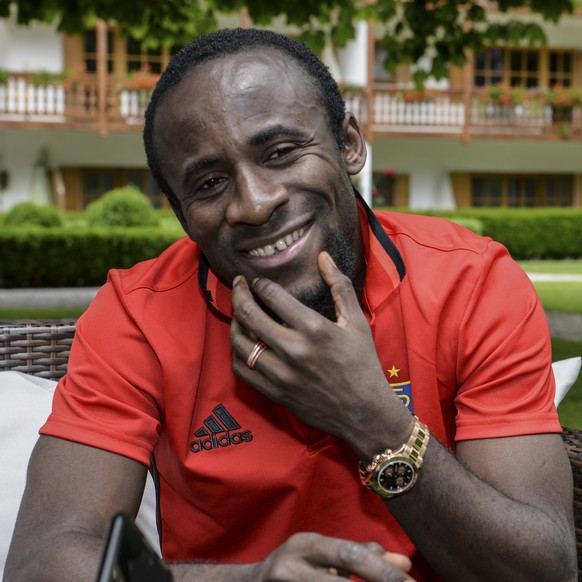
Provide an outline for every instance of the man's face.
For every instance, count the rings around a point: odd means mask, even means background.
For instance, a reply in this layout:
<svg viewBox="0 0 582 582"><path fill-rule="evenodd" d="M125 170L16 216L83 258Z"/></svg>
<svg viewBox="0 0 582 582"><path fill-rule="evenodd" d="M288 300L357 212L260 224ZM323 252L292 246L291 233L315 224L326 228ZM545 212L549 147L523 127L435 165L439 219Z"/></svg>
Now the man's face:
<svg viewBox="0 0 582 582"><path fill-rule="evenodd" d="M243 275L250 280L258 276L270 278L285 287L291 294L309 304L316 303L324 285L317 264L317 256L323 250L330 252L342 270L354 279L357 265L362 266L361 245L355 200L348 174L359 172L365 160L365 153L354 153L362 144L360 132L354 119L345 125L346 148L340 152L329 129L325 113L317 103L308 77L296 64L274 49L235 54L206 63L193 71L160 103L155 121L155 144L166 180L178 198L185 218L184 227L189 236L198 243L214 270L229 284L236 275Z"/></svg>

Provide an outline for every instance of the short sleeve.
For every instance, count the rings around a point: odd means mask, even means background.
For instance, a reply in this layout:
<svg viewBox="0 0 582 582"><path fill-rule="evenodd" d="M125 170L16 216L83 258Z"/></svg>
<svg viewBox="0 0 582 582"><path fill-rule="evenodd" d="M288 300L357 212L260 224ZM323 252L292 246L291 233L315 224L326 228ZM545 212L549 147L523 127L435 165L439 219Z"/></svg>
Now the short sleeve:
<svg viewBox="0 0 582 582"><path fill-rule="evenodd" d="M132 316L117 272L111 271L107 282L100 290L88 309L77 322L77 328L70 355L67 375L59 382L53 401L52 412L40 432L121 454L148 465L161 430L162 376L158 359Z"/></svg>
<svg viewBox="0 0 582 582"><path fill-rule="evenodd" d="M458 390L455 402L457 411L456 426L456 440L478 439L562 431L554 404L555 385L551 365L551 345L547 319L534 287L525 273L512 259L502 245L491 241L483 258L483 264L469 300L460 327L456 370Z"/></svg>

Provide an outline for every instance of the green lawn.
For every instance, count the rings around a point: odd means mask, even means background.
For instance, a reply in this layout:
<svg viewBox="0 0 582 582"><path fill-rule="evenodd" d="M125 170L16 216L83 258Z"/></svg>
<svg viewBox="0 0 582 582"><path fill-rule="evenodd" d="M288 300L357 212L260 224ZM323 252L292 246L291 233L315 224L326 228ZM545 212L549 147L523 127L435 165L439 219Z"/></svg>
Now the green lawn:
<svg viewBox="0 0 582 582"><path fill-rule="evenodd" d="M539 281L535 281L534 285L546 310L573 313L582 313L582 282L575 281L559 282ZM519 261L519 263L525 271L531 274L540 273L559 274L582 275L582 259L575 260L547 261Z"/></svg>
<svg viewBox="0 0 582 582"><path fill-rule="evenodd" d="M572 428L582 428L582 374L580 374L577 380L559 406L558 411L561 423ZM578 356L582 356L582 342L576 342L553 338L552 340L553 360L555 361Z"/></svg>
<svg viewBox="0 0 582 582"><path fill-rule="evenodd" d="M55 320L77 318L83 313L84 309L80 308L0 308L0 320L15 320L24 319L47 320Z"/></svg>
<svg viewBox="0 0 582 582"><path fill-rule="evenodd" d="M523 261L518 261L518 262L526 272L530 273L577 274L582 274L582 259L573 259L569 260L551 260L543 261L539 260Z"/></svg>
<svg viewBox="0 0 582 582"><path fill-rule="evenodd" d="M548 311L558 311L570 313L582 313L582 282L555 282L537 281L534 285L544 307Z"/></svg>

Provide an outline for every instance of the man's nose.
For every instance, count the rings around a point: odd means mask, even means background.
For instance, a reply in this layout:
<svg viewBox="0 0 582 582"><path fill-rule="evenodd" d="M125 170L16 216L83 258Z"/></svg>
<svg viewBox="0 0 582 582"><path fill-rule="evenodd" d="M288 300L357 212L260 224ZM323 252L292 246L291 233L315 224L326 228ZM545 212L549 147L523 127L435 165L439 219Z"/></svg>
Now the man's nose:
<svg viewBox="0 0 582 582"><path fill-rule="evenodd" d="M257 168L247 168L238 170L236 177L236 186L234 195L227 209L227 220L230 224L243 223L255 225L263 224L267 222L277 207L286 203L288 199L288 192L284 185L275 178L268 170Z"/></svg>

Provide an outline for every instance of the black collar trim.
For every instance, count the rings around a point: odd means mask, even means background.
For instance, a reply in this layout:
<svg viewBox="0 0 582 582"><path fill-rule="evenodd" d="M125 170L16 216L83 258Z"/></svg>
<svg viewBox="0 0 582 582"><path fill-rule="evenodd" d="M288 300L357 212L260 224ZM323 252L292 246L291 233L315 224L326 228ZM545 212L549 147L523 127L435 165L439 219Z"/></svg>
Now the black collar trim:
<svg viewBox="0 0 582 582"><path fill-rule="evenodd" d="M399 274L400 280L401 282L404 278L406 273L406 269L404 261L398 249L387 234L374 213L357 190L354 190L357 196L366 212L367 218L372 232L392 260Z"/></svg>

